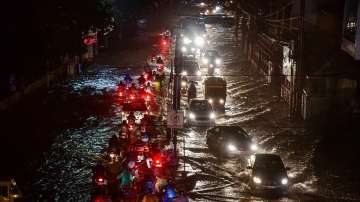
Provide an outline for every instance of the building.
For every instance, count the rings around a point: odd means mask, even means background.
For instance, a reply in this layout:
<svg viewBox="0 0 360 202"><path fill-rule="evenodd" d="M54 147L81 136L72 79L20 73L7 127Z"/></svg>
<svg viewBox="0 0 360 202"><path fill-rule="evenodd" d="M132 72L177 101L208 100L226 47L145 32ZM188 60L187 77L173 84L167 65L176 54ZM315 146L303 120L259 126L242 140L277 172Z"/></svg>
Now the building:
<svg viewBox="0 0 360 202"><path fill-rule="evenodd" d="M360 17L360 1L354 0L346 0L345 3L344 7L343 28L343 33L342 38L341 49L348 53L349 54L356 60L360 60L360 25L359 21Z"/></svg>
<svg viewBox="0 0 360 202"><path fill-rule="evenodd" d="M271 0L252 7L260 9L254 11L249 8L243 17L249 20L247 28L243 29L247 57L248 61L267 78L268 82L280 87L280 95L289 106L289 117L301 117L305 120L309 120L335 114L345 114L353 110L348 107L359 94L359 84L360 66L358 62L360 54L360 31L358 22L359 16L359 0L338 1L334 0L295 0L291 1Z"/></svg>
<svg viewBox="0 0 360 202"><path fill-rule="evenodd" d="M360 40L360 34L357 22L359 18L359 11L360 1L356 0L348 0L344 2L339 1L336 5L339 10L326 10L326 16L333 16L329 18L319 15L317 24L320 25L327 23L327 26L317 28L318 37L316 37L317 42L315 44L318 51L312 54L318 57L317 63L312 63L306 74L304 85L302 90L301 115L306 120L312 120L317 118L330 117L335 117L339 118L344 117L348 118L351 114L356 113L359 109L360 61L359 63L360 49L358 44ZM323 8L329 8L328 4L323 4ZM328 26L332 22L335 26ZM311 57L307 58L311 61ZM334 33L333 35L328 33ZM334 7L333 3L331 6Z"/></svg>

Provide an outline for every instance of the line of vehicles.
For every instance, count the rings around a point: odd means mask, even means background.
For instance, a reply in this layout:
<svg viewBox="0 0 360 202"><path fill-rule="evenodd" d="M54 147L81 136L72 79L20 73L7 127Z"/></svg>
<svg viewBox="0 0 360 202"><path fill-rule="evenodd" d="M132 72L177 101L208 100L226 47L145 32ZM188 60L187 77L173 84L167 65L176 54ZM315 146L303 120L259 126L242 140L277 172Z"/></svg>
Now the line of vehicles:
<svg viewBox="0 0 360 202"><path fill-rule="evenodd" d="M225 109L227 93L227 85L226 81L221 74L223 66L223 59L217 50L211 49L211 42L205 28L205 23L216 24L219 22L213 14L219 11L223 8L219 5L211 9L208 5L210 4L201 2L195 5L207 9L198 17L184 17L181 21L181 26L180 37L181 43L177 43L177 50L182 52L182 73L181 88L182 96L187 97L188 103L185 107L185 115L187 126L202 126L209 127L206 132L206 142L210 150L219 157L226 158L240 157L248 159L246 168L250 177L249 185L254 193L286 193L290 182L287 173L289 168L285 166L280 156L275 154L261 153L255 141L246 132L243 128L237 125L231 126L216 125L216 119L225 113ZM201 84L203 93L203 97L199 97L197 91L196 85ZM228 20L228 17L218 16L219 18ZM229 25L229 21L222 21L227 25Z"/></svg>
<svg viewBox="0 0 360 202"><path fill-rule="evenodd" d="M171 138L164 127L163 115L163 96L166 90L166 78L165 78L167 54L163 55L156 54L151 56L148 62L148 66L144 69L144 73L135 78L126 73L118 86L116 93L116 100L122 111L122 121L119 126L119 131L118 135L114 135L109 139L107 148L103 155L98 161L97 165L93 169L93 177L92 182L93 186L92 201L162 201L166 202L171 201L187 201L187 198L181 193L176 192L174 183L171 181L176 170L178 162L175 152L170 146L170 138ZM160 39L160 49L167 49L158 51L164 53L169 52L170 37Z"/></svg>

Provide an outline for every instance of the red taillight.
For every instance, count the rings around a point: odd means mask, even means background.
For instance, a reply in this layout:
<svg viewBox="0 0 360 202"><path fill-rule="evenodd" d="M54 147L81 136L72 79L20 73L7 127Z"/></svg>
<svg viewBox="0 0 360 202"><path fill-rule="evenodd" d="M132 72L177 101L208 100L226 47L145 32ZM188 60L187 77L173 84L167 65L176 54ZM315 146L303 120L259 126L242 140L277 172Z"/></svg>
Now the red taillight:
<svg viewBox="0 0 360 202"><path fill-rule="evenodd" d="M123 92L119 92L119 96L123 96Z"/></svg>
<svg viewBox="0 0 360 202"><path fill-rule="evenodd" d="M130 97L131 100L134 100L135 98L134 94L133 96L132 94Z"/></svg>
<svg viewBox="0 0 360 202"><path fill-rule="evenodd" d="M98 182L103 182L105 180L101 177L100 177L98 178L97 179Z"/></svg>
<svg viewBox="0 0 360 202"><path fill-rule="evenodd" d="M165 41L164 40L162 44L164 45L167 45L167 42Z"/></svg>
<svg viewBox="0 0 360 202"><path fill-rule="evenodd" d="M148 79L148 74L144 74L144 78L147 79Z"/></svg>
<svg viewBox="0 0 360 202"><path fill-rule="evenodd" d="M133 125L129 125L129 129L131 130L135 127Z"/></svg>

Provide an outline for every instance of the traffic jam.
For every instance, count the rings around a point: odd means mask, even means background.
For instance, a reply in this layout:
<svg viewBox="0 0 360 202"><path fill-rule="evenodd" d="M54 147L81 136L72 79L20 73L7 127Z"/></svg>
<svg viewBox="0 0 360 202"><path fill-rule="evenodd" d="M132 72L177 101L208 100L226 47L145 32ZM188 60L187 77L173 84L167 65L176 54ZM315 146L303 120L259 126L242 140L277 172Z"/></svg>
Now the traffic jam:
<svg viewBox="0 0 360 202"><path fill-rule="evenodd" d="M141 200L150 201L168 201L176 197L174 186L171 181L172 176L175 172L177 164L176 156L173 149L169 146L170 142L170 138L164 126L164 122L163 118L166 112L166 108L164 104L166 101L168 80L165 75L168 70L170 45L171 41L170 32L166 31L159 36L157 52L149 56L148 65L144 67L142 75L136 76L132 76L126 72L122 77L122 80L118 83L116 93L116 102L121 108L121 122L118 135L113 135L108 141L108 146L105 152L93 169L92 178L92 182L93 186L92 201L118 201L126 199L130 201L137 201ZM179 193L177 198L181 198Z"/></svg>
<svg viewBox="0 0 360 202"><path fill-rule="evenodd" d="M191 181L191 173L194 173L185 152L186 144L191 144L191 138L183 137L183 145L176 145L177 138L168 126L166 118L169 111L167 100L172 100L172 104L180 103L178 107L174 108L181 117L181 128L186 128L191 132L178 131L188 136L201 135L205 134L205 143L212 154L219 159L240 159L241 165L241 171L246 171L248 177L249 193L256 194L262 193L285 194L288 188L289 180L287 172L289 168L285 166L280 156L272 153L261 152L257 143L241 126L218 122L228 113L226 76L222 75L224 71L223 58L213 45L204 21L205 17L200 15L200 17L189 16L181 17L178 23L180 28L171 33L168 30L160 34L158 42L159 48L156 53L151 55L141 75L134 76L124 73L122 81L118 83L116 93L117 98L116 102L121 108L121 122L118 135L114 135L109 139L106 151L93 169L93 189L92 201L120 200L139 201L187 201L197 197L192 190L196 187ZM213 12L219 12L221 6L216 6ZM176 79L180 80L180 86L176 86ZM168 90L174 85L174 89Z"/></svg>
<svg viewBox="0 0 360 202"><path fill-rule="evenodd" d="M220 51L216 49L217 43L211 36L210 32L214 30L219 23L227 27L232 27L228 20L230 17L222 9L221 5L215 5L213 9L207 9L197 17L192 16L184 17L180 20L181 31L177 49L181 52L181 84L182 104L181 108L184 113L186 130L183 135L184 144L183 149L187 151L191 157L183 156L190 162L182 162L184 169L189 176L192 173L199 173L195 167L200 167L201 171L204 167L197 165L197 159L192 155L199 155L204 160L203 154L199 154L189 147L198 147L199 145L190 141L202 141L206 142L207 149L218 158L214 161L221 161L228 159L235 159L240 162L241 166L237 166L240 173L245 173L246 177L241 177L241 183L245 183L247 188L241 194L260 195L282 195L286 193L289 186L288 167L285 166L280 155L266 152L260 148L255 140L242 128L240 124L233 124L229 123L223 118L232 113L229 109L231 104L227 103L228 92L227 85L227 79L233 79L233 75L224 75L225 69L224 60ZM217 190L221 189L220 185L209 187L205 179L199 189L194 185L195 190L201 190L198 192L192 191L193 195L208 199L210 199L205 197L219 197ZM225 192L220 195L232 196L233 195ZM204 168L212 173L216 171ZM232 186L227 182L224 186ZM204 7L204 3L198 6ZM201 193L205 191L208 195ZM223 33L218 36L223 37ZM222 196L218 200L223 200Z"/></svg>

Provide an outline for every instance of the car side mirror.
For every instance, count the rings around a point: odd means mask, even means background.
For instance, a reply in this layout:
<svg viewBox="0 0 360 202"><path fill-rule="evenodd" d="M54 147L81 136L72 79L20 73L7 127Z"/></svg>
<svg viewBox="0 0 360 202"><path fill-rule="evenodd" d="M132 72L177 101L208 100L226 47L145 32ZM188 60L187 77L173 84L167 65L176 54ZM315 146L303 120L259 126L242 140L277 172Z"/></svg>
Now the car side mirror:
<svg viewBox="0 0 360 202"><path fill-rule="evenodd" d="M284 168L288 171L290 171L292 169L289 167Z"/></svg>
<svg viewBox="0 0 360 202"><path fill-rule="evenodd" d="M250 166L248 166L245 168L251 170L253 168Z"/></svg>

